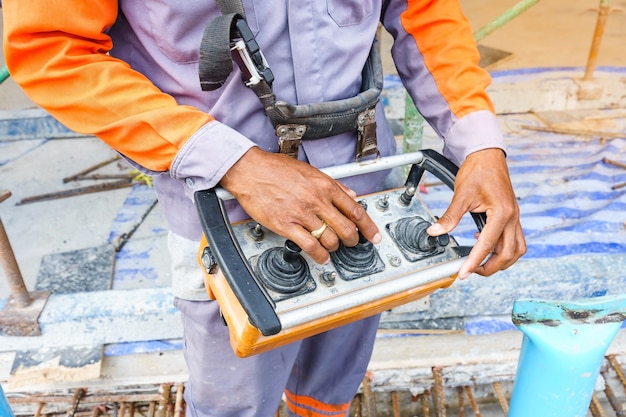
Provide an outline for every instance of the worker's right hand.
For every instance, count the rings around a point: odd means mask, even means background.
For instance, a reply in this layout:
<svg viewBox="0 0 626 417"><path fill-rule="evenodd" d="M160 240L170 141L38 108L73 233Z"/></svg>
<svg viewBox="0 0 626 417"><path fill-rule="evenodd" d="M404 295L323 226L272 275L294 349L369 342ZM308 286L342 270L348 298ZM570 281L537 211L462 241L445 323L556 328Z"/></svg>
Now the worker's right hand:
<svg viewBox="0 0 626 417"><path fill-rule="evenodd" d="M359 232L372 243L379 243L382 238L377 227L360 204L355 201L356 194L337 181L308 164L285 155L266 152L254 146L236 163L227 172L220 182L221 186L232 194L246 211L254 220L278 234L293 241L316 262L322 264L328 263L330 259L329 252L337 249L340 241L347 246L355 246L359 240ZM325 222L328 226L317 240L311 235L311 231L319 230Z"/></svg>

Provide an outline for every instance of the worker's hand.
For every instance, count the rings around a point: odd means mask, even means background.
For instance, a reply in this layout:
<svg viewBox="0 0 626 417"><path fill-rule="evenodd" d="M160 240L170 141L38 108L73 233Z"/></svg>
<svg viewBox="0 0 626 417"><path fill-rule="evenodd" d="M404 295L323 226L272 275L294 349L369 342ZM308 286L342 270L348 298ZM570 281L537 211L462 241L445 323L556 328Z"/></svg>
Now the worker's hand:
<svg viewBox="0 0 626 417"><path fill-rule="evenodd" d="M462 164L456 177L454 194L450 206L437 222L426 231L433 236L448 233L457 226L463 215L468 212L486 212L487 224L479 235L476 243L457 274L460 279L465 279L471 272L486 276L509 267L526 252L526 245L519 218L519 209L510 180L503 150L493 148L483 150L470 154ZM491 253L491 257L482 266L481 263Z"/></svg>
<svg viewBox="0 0 626 417"><path fill-rule="evenodd" d="M329 251L337 250L340 240L347 246L355 246L359 240L359 230L366 239L378 244L382 238L377 227L367 214L364 208L354 200L356 194L314 167L285 155L265 152L254 146L232 167L221 180L220 185L231 193L253 219L278 234L293 241L318 263L324 264L330 261ZM322 232L318 240L310 233L317 230ZM322 229L325 222L329 227Z"/></svg>

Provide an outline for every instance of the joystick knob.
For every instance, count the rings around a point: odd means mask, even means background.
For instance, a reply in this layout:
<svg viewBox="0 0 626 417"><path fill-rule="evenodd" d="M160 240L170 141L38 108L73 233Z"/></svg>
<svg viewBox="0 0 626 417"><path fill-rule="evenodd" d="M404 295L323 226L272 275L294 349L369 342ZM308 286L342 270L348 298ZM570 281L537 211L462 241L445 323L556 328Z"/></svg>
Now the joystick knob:
<svg viewBox="0 0 626 417"><path fill-rule="evenodd" d="M274 247L263 252L259 257L257 267L260 276L266 286L275 291L284 294L291 294L299 291L306 287L310 274L308 266L304 259L300 254L301 248L291 240L286 240L283 247Z"/></svg>

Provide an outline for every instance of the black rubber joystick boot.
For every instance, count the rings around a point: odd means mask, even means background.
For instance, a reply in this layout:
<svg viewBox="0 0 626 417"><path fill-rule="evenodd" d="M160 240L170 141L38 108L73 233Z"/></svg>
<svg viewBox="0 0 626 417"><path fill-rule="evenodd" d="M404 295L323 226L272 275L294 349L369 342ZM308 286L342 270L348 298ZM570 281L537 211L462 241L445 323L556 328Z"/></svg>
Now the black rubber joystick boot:
<svg viewBox="0 0 626 417"><path fill-rule="evenodd" d="M307 263L300 254L301 250L293 241L287 240L283 248L277 247L268 249L259 256L257 267L259 274L265 285L277 292L285 294L290 294L301 290L306 286L307 280L310 275Z"/></svg>

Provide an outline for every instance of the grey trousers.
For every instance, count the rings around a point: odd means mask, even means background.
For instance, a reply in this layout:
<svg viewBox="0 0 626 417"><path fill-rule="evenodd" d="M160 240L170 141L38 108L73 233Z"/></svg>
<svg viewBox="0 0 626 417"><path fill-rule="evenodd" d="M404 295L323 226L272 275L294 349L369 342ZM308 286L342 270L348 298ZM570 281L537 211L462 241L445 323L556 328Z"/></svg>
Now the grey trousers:
<svg viewBox="0 0 626 417"><path fill-rule="evenodd" d="M371 355L380 316L375 316L281 347L247 358L239 358L233 353L229 341L228 330L221 319L217 303L213 301L189 301L176 298L175 304L181 312L184 332L184 353L189 371L189 380L184 393L188 408L187 415L193 417L274 417L284 394L289 416L348 416L351 401L357 391L366 371Z"/></svg>

